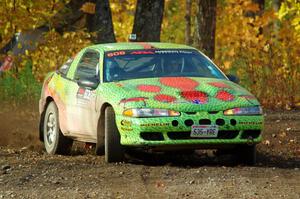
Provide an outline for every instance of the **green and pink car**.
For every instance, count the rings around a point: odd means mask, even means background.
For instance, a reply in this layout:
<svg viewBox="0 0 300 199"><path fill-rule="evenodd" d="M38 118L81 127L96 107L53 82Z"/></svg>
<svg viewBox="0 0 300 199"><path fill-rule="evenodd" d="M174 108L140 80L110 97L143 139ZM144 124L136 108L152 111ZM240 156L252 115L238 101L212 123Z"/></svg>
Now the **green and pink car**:
<svg viewBox="0 0 300 199"><path fill-rule="evenodd" d="M184 45L165 43L119 43L103 44L86 47L77 54L75 58L67 61L60 69L47 75L44 82L39 105L40 115L40 138L44 143L46 151L51 154L65 154L70 152L74 140L96 144L96 154L105 154L105 161L110 162L123 161L125 149L131 147L149 149L156 151L182 151L200 149L217 149L221 151L229 151L236 154L246 163L253 164L256 158L256 146L262 139L261 134L263 126L263 119L262 110L258 101L252 94L234 82L237 78L233 76L226 76L210 59L194 48Z"/></svg>

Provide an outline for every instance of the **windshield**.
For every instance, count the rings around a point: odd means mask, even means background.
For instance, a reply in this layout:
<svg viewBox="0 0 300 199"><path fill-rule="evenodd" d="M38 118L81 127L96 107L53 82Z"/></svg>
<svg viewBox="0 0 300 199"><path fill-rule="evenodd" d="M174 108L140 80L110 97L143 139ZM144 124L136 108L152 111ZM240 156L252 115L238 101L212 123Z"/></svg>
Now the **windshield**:
<svg viewBox="0 0 300 199"><path fill-rule="evenodd" d="M193 50L168 49L164 50L158 49L153 49L149 50L137 50L115 51L110 51L105 54L104 67L104 81L107 82L141 78L162 77L202 77L223 79L227 79L214 64L208 59L197 51Z"/></svg>

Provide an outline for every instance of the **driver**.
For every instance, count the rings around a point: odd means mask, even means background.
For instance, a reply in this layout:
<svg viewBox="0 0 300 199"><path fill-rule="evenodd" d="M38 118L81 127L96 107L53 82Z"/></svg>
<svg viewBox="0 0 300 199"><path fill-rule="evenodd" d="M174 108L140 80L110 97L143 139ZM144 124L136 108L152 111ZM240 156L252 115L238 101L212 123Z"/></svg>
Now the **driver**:
<svg viewBox="0 0 300 199"><path fill-rule="evenodd" d="M182 58L178 57L171 56L173 57L167 57L169 58L165 59L164 66L164 72L169 73L181 73L183 69L183 62Z"/></svg>

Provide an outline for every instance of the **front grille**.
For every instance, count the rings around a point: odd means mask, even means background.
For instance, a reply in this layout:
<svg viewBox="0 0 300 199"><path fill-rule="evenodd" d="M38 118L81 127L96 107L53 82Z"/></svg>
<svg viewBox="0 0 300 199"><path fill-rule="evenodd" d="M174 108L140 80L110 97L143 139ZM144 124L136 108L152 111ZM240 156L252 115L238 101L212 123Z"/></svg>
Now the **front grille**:
<svg viewBox="0 0 300 199"><path fill-rule="evenodd" d="M217 119L216 122L217 125L222 126L225 124L225 120L223 119Z"/></svg>
<svg viewBox="0 0 300 199"><path fill-rule="evenodd" d="M198 112L185 112L186 114L190 115L194 115Z"/></svg>
<svg viewBox="0 0 300 199"><path fill-rule="evenodd" d="M141 136L142 139L149 141L163 141L164 139L164 138L161 132L141 132L140 136Z"/></svg>
<svg viewBox="0 0 300 199"><path fill-rule="evenodd" d="M167 134L170 139L174 140L178 140L195 139L233 139L237 137L239 133L239 131L221 130L222 131L218 131L218 136L215 138L199 138L191 137L190 134L192 132L168 132Z"/></svg>
<svg viewBox="0 0 300 199"><path fill-rule="evenodd" d="M192 126L194 123L194 121L190 119L188 119L184 121L185 125L188 126Z"/></svg>
<svg viewBox="0 0 300 199"><path fill-rule="evenodd" d="M211 111L207 112L210 114L216 114L220 111Z"/></svg>
<svg viewBox="0 0 300 199"><path fill-rule="evenodd" d="M210 125L211 124L211 120L207 119L200 119L199 122L200 125Z"/></svg>

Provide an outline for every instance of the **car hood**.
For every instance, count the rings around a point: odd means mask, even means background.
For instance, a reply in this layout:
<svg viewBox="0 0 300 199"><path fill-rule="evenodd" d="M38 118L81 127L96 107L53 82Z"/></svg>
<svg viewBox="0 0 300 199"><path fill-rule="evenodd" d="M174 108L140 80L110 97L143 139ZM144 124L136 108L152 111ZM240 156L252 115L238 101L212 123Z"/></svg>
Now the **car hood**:
<svg viewBox="0 0 300 199"><path fill-rule="evenodd" d="M236 107L256 106L260 104L255 97L249 92L240 86L228 80L224 80L212 78L184 77L163 77L159 78L150 78L127 80L118 82L104 83L102 89L107 92L106 96L111 96L105 100L121 109L142 107L155 108L162 108L171 109L177 111L218 111Z"/></svg>

